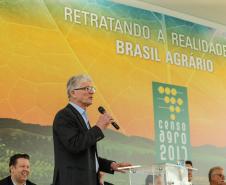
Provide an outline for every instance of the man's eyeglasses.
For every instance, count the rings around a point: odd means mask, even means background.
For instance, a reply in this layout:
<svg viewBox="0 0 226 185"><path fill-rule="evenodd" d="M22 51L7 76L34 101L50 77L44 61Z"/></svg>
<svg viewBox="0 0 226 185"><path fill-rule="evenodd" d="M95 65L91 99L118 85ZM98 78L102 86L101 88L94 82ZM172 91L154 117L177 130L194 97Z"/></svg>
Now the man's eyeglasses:
<svg viewBox="0 0 226 185"><path fill-rule="evenodd" d="M212 175L216 175L220 177L220 178L224 178L225 176L222 174L214 174Z"/></svg>
<svg viewBox="0 0 226 185"><path fill-rule="evenodd" d="M73 90L84 90L88 92L91 92L95 93L96 91L95 87L91 86L84 86L86 87L77 88Z"/></svg>

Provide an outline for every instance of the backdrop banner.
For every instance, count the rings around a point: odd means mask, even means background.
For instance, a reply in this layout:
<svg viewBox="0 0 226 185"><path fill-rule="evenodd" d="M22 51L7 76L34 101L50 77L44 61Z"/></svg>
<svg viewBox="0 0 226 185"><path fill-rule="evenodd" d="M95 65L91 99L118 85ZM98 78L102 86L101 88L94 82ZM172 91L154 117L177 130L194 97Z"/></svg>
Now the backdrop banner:
<svg viewBox="0 0 226 185"><path fill-rule="evenodd" d="M40 185L49 185L52 181L54 156L53 155L52 126L53 119L57 111L64 107L68 102L66 90L67 80L73 75L84 73L90 75L97 90L94 97L93 105L88 108L88 115L91 126L95 125L99 114L97 110L99 106L103 106L113 117L120 127L119 132L110 126L108 130L104 132L105 138L97 144L100 156L119 161L129 161L136 165L149 166L157 162L169 162L174 163L178 160L188 159L193 161L194 167L199 169L194 178L194 184L204 184L208 183L207 173L210 168L218 165L226 167L226 133L226 113L226 34L225 29L204 20L200 20L142 2L131 0L120 1L121 3L105 0L18 0L14 1L0 0L0 7L0 134L0 179L8 175L8 160L11 155L18 152L29 153L31 157L31 180ZM118 173L114 175L104 175L105 180L118 185L128 185L128 175Z"/></svg>

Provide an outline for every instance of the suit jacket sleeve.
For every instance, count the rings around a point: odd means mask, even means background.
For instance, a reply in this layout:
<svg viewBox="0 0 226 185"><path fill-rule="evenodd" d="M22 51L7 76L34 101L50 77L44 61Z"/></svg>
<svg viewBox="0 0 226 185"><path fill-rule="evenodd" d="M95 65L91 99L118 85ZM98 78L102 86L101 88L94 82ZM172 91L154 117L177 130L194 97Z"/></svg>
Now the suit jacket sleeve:
<svg viewBox="0 0 226 185"><path fill-rule="evenodd" d="M98 160L100 168L99 170L104 172L113 174L114 172L111 168L111 163L114 162L116 161L113 161L109 160L99 157Z"/></svg>
<svg viewBox="0 0 226 185"><path fill-rule="evenodd" d="M100 128L96 126L93 127L88 130L84 125L85 125L84 121L79 113L75 114L68 108L66 108L58 112L54 120L53 127L53 135L55 135L58 140L62 143L66 150L73 153L78 153L91 147L95 145L97 141L98 141L104 138L104 136Z"/></svg>

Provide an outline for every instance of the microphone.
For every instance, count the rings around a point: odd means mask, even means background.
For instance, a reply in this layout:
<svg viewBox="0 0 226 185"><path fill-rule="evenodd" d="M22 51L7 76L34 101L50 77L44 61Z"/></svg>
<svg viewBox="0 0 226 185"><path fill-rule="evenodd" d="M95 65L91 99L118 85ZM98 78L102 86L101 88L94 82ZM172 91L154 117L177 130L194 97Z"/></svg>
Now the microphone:
<svg viewBox="0 0 226 185"><path fill-rule="evenodd" d="M104 114L106 111L105 110L101 105L100 107L99 105L98 110L101 114ZM120 128L117 123L113 121L112 123L111 121L112 126L116 129L119 130L117 129L121 129Z"/></svg>

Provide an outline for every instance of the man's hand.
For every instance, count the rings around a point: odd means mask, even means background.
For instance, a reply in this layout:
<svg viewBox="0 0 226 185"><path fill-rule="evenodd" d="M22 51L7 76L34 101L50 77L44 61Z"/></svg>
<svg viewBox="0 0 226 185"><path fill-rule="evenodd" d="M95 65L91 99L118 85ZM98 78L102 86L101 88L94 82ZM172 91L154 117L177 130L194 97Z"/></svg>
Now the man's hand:
<svg viewBox="0 0 226 185"><path fill-rule="evenodd" d="M125 170L120 170L117 168L124 167L132 166L132 164L125 162L120 163L112 162L111 164L111 168L113 171L122 172L120 173L124 173L127 171Z"/></svg>
<svg viewBox="0 0 226 185"><path fill-rule="evenodd" d="M104 185L104 172L101 172L100 170L99 175L100 185Z"/></svg>
<svg viewBox="0 0 226 185"><path fill-rule="evenodd" d="M107 113L103 113L105 114L100 114L100 115L96 124L96 126L97 126L102 130L106 129L113 120L113 118Z"/></svg>

